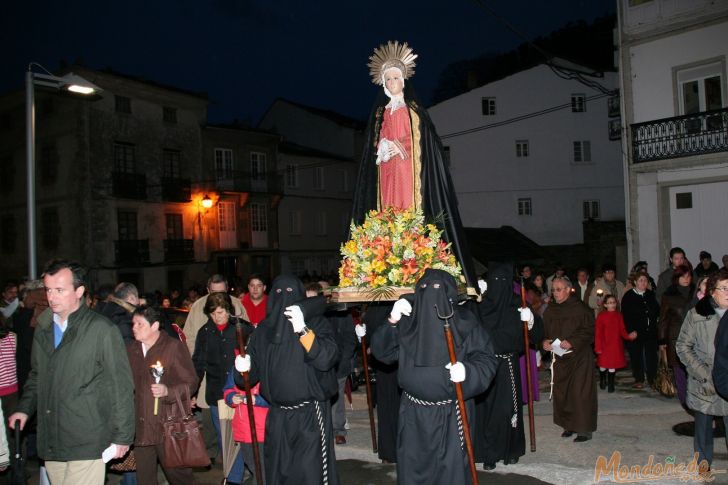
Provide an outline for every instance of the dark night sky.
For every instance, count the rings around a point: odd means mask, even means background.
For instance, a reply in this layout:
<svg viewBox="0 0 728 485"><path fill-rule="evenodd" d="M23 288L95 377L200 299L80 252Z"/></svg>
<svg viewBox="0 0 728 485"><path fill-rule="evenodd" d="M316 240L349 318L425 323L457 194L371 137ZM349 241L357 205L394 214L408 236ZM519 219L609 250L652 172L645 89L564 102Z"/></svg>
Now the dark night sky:
<svg viewBox="0 0 728 485"><path fill-rule="evenodd" d="M54 71L62 59L70 63L79 58L90 68L110 67L120 72L195 91L207 92L210 98L209 120L222 123L235 119L256 123L276 96L364 119L376 95L365 65L374 47L389 40L408 41L419 55L413 85L422 100L428 103L440 73L448 63L490 52L504 52L524 42L472 0L331 1L327 0L128 0L116 2L62 1L12 1L5 3L0 23L4 65L0 93L21 88L28 63L33 60ZM549 33L570 21L587 20L615 12L615 0L493 0L485 3L529 38Z"/></svg>

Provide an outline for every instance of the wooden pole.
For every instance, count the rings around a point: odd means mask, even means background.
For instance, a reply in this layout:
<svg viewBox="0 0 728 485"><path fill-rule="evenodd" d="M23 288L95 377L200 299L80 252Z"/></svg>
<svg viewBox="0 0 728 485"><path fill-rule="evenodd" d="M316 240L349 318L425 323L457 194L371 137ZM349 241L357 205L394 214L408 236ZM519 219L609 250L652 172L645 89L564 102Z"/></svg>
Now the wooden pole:
<svg viewBox="0 0 728 485"><path fill-rule="evenodd" d="M377 453L378 449L373 409L372 395L370 377L368 366L368 358L367 351L366 336L361 338L362 361L364 369L365 383L366 394L369 419L371 436L373 453Z"/></svg>
<svg viewBox="0 0 728 485"><path fill-rule="evenodd" d="M257 436L254 413L254 407L249 378L249 372L240 373L243 377L245 396L246 394L246 404L248 415L254 457L255 471L256 474L255 479L257 485L262 485L264 482ZM243 334L243 323L236 319L236 332L238 349L242 357L246 357L245 342Z"/></svg>
<svg viewBox="0 0 728 485"><path fill-rule="evenodd" d="M478 480L475 460L468 419L464 401L461 383L457 382L454 385L456 393L457 401L461 416L466 449L469 461L471 476L474 485L478 485ZM457 361L453 339L449 320L454 314L454 310L451 309L451 313L446 316L440 314L436 304L435 307L438 317L445 321L444 330L448 348L450 363L454 365Z"/></svg>
<svg viewBox="0 0 728 485"><path fill-rule="evenodd" d="M531 370L530 345L528 331L528 321L523 321L523 329L525 353L525 361L526 371L528 411L529 416L530 448L531 452L536 452L536 442L534 418L534 408L532 386L533 378ZM522 308L526 308L526 297L525 282L522 276L521 279L521 298Z"/></svg>

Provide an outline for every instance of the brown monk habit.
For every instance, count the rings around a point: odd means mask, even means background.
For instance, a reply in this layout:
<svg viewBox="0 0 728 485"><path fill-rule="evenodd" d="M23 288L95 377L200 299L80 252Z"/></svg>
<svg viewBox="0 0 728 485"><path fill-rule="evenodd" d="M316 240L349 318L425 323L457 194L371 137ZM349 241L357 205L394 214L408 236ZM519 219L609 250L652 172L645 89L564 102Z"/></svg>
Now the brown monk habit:
<svg viewBox="0 0 728 485"><path fill-rule="evenodd" d="M587 434L597 429L597 399L594 357L592 346L594 339L594 312L577 299L569 298L562 303L551 302L544 314L545 338L550 341L557 338L570 342L573 347L571 352L561 357L554 355L555 361L553 367L553 419L555 424L567 430L581 434Z"/></svg>

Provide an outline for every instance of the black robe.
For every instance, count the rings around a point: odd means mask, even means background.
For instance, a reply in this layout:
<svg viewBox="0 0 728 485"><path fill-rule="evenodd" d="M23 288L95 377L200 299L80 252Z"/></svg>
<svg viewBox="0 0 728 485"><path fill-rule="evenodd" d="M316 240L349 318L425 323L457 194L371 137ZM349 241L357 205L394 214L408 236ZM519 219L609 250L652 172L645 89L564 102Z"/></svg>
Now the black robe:
<svg viewBox="0 0 728 485"><path fill-rule="evenodd" d="M417 204L422 210L428 222L436 221L438 226L444 229L443 239L451 243L453 252L462 267L469 295L475 296L478 287L472 259L463 230L456 197L442 143L426 110L416 99L408 83L405 87L404 93L410 115L414 144L416 139L420 140L419 150L413 150L413 163L420 165L420 194L421 204ZM362 224L368 211L383 209L379 207L377 151L384 107L389 101L381 89L369 119L360 166L353 196L352 220L357 224Z"/></svg>
<svg viewBox="0 0 728 485"><path fill-rule="evenodd" d="M331 325L324 317L304 314L306 324L315 335L311 349L307 353L291 325L282 314L283 309L304 296L301 282L291 277L277 277L269 294L266 317L251 337L248 349L252 362L250 374L251 386L260 381L261 394L271 404L266 426L264 453L266 484L271 485L295 484L302 485L339 484L334 449L330 399L337 393L336 366L339 359L339 353ZM294 287L293 295L286 300L275 292L281 288Z"/></svg>
<svg viewBox="0 0 728 485"><path fill-rule="evenodd" d="M420 299L422 283L435 274L439 281L446 280L441 271L428 270L418 283L412 317L403 316L398 326L383 325L372 335L372 351L381 362L399 362L398 379L403 392L399 413L397 451L397 475L399 484L435 485L445 483L470 484L471 480L466 452L459 422L455 387L445 366L447 362L447 345L444 335L442 321L422 310L432 308L432 300ZM466 379L461 384L469 417L473 415L472 397L484 391L491 381L497 363L492 351L488 336L473 314L463 307L454 305L455 314L451 320L457 360L465 365ZM452 284L450 299L456 299L454 279L447 275ZM440 311L447 312L451 309L440 305Z"/></svg>
<svg viewBox="0 0 728 485"><path fill-rule="evenodd" d="M378 360L373 353L369 357L369 365L375 371L376 382L373 389L377 415L377 431L378 455L381 460L385 460L391 463L397 463L396 444L401 392L397 378L398 366L397 362L385 363ZM386 320L393 305L389 302L376 302L369 304L363 317L364 322L367 326L367 332L369 336L373 335L380 326L387 325Z"/></svg>
<svg viewBox="0 0 728 485"><path fill-rule="evenodd" d="M521 300L514 294L512 281L513 265L508 263L493 263L489 266L488 281L488 289L484 300L476 306L481 319L490 337L494 351L498 358L498 367L493 382L486 392L475 398L474 442L476 461L492 465L501 460L506 464L512 464L525 454L525 437L523 415L521 380L519 357L524 352L523 327L518 310ZM529 342L538 343L543 337L543 323L539 316L535 316L534 326L529 332ZM516 417L515 427L512 421L514 413ZM538 379L537 375L531 378Z"/></svg>

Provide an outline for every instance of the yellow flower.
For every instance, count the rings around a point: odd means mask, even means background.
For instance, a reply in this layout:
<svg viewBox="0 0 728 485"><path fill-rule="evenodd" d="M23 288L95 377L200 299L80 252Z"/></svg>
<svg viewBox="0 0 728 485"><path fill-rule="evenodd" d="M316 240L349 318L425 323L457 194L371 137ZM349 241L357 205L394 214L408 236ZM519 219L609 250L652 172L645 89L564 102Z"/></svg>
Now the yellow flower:
<svg viewBox="0 0 728 485"><path fill-rule="evenodd" d="M341 287L351 287L353 284L352 280L349 278L341 278L339 283Z"/></svg>
<svg viewBox="0 0 728 485"><path fill-rule="evenodd" d="M390 254L386 259L386 262L391 265L395 265L399 264L401 260L396 256L394 254Z"/></svg>
<svg viewBox="0 0 728 485"><path fill-rule="evenodd" d="M345 250L348 254L354 254L356 253L358 249L357 244L355 240L351 240L346 243L344 248Z"/></svg>
<svg viewBox="0 0 728 485"><path fill-rule="evenodd" d="M386 269L386 265L383 261L379 260L375 260L371 265L372 270L376 272L377 273L382 273Z"/></svg>
<svg viewBox="0 0 728 485"><path fill-rule="evenodd" d="M377 287L383 286L387 284L387 278L383 276L379 275L372 281L372 286Z"/></svg>

